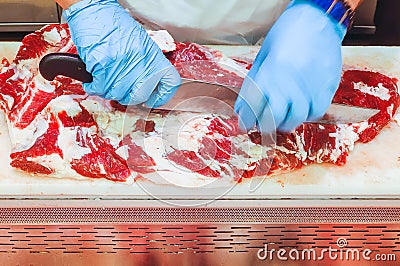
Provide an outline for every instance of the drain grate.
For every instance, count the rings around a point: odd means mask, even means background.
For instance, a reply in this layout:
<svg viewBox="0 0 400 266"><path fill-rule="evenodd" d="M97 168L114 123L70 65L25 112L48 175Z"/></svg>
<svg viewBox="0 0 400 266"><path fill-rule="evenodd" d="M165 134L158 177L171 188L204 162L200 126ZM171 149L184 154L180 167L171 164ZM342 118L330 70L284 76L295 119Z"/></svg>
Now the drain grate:
<svg viewBox="0 0 400 266"><path fill-rule="evenodd" d="M294 249L301 252L313 249L319 252L324 249L334 248L344 252L348 250L368 250L394 256L400 260L400 208L224 208L220 209L164 208L0 208L0 261L6 261L11 265L56 265L61 261L67 265L121 264L140 265L174 264L175 260L190 261L192 265L264 265L268 262L258 259L257 255L259 251L267 246L276 250L283 249L287 250ZM361 261L350 265L365 265L365 261ZM304 265L310 265L309 261L303 261ZM20 258L28 259L21 264ZM383 265L392 265L386 261ZM77 258L82 263L76 263ZM325 260L328 264L333 261Z"/></svg>
<svg viewBox="0 0 400 266"><path fill-rule="evenodd" d="M378 250L387 253L399 253L400 247L400 225L388 224L380 226L372 226L365 224L338 226L327 224L316 224L307 227L296 224L271 226L260 225L244 226L222 224L210 227L205 227L201 225L188 225L177 227L162 225L148 225L141 227L133 228L128 225L116 224L112 226L102 227L96 225L62 226L58 225L34 226L12 225L0 228L0 253L24 252L35 253L47 253L51 252L74 253L90 252L111 253L148 253L156 251L161 253L202 252L215 252L219 250L230 250L245 253L262 248L267 244L280 248L294 248L300 250L307 248L337 247L337 238L343 238L347 240L347 248L352 248Z"/></svg>
<svg viewBox="0 0 400 266"><path fill-rule="evenodd" d="M392 223L400 222L400 208L372 207L315 207L311 208L307 207L273 207L269 208L265 207L255 208L128 208L119 208L115 207L99 208L92 207L88 208L81 207L73 208L65 207L23 208L0 208L0 224L22 224L61 223L65 224L78 223L167 223L171 224L198 223L240 223L244 224L253 223L269 223L273 224L286 223L301 223L305 224L320 223L369 223L373 224ZM335 228L340 228L344 226L338 224Z"/></svg>

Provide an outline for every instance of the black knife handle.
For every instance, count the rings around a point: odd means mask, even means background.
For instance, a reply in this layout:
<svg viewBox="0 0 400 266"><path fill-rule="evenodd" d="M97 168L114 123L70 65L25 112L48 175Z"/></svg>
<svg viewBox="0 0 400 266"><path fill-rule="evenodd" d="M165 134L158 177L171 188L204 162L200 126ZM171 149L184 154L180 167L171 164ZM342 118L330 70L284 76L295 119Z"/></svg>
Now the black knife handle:
<svg viewBox="0 0 400 266"><path fill-rule="evenodd" d="M44 56L41 60L39 64L39 70L41 74L45 79L50 81L54 79L56 76L61 75L75 79L85 83L89 83L93 81L93 77L90 73L86 71L86 66L79 56L75 54L65 53L51 53Z"/></svg>

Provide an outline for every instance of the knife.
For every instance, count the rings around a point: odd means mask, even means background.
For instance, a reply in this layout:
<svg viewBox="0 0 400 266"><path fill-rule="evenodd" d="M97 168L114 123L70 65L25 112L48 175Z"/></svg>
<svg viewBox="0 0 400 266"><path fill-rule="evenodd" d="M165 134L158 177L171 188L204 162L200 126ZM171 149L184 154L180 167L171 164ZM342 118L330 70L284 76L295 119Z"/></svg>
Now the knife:
<svg viewBox="0 0 400 266"><path fill-rule="evenodd" d="M182 84L172 99L166 104L156 109L194 112L203 113L233 114L233 107L239 93L240 88L198 80L182 78ZM62 75L68 77L87 83L92 82L93 78L91 74L86 71L86 65L77 54L61 53L51 53L44 56L39 63L39 70L42 76L47 80L52 81L57 75ZM345 124L365 121L379 112L379 109L373 109L332 103L322 118L317 121L305 122L308 123L337 124Z"/></svg>

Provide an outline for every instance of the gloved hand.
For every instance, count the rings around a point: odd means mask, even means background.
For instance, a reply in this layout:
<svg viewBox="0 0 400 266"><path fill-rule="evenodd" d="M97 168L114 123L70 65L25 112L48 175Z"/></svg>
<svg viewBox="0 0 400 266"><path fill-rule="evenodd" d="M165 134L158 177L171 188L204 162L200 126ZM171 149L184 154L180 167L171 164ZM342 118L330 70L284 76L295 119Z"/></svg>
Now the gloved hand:
<svg viewBox="0 0 400 266"><path fill-rule="evenodd" d="M83 0L73 5L63 12L68 23L73 41L82 60L86 63L87 69L93 76L93 82L83 84L84 90L91 95L98 95L107 99L116 100L123 104L139 104L145 102L148 107L157 107L163 105L173 96L181 81L177 71L166 58L155 42L150 38L146 32L120 5L116 0Z"/></svg>
<svg viewBox="0 0 400 266"><path fill-rule="evenodd" d="M243 84L237 101L235 105L235 111L238 115L242 129L248 130L256 126L264 133L268 134L277 130L285 132L291 131L307 120L314 120L322 117L329 106L340 82L342 65L341 50L341 43L346 33L346 28L328 15L319 7L307 1L295 0L288 7L276 22L266 37L250 71Z"/></svg>

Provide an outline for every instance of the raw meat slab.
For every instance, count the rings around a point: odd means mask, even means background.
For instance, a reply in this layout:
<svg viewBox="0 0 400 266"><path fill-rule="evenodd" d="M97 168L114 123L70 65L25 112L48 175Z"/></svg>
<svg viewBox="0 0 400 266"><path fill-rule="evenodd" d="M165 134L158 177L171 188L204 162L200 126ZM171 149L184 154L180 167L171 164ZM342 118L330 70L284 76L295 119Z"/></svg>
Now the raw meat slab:
<svg viewBox="0 0 400 266"><path fill-rule="evenodd" d="M211 173L211 176L214 177L212 175L214 175L215 174L215 171L213 172L213 171L210 171L208 173ZM221 157L220 155L217 159L220 158L222 160L222 159L226 159L226 158L224 158L224 156ZM204 169L204 167L200 168L200 170L203 170ZM191 154L187 152L185 154L189 156L188 154ZM149 165L146 165L142 167L148 167ZM50 117L50 120L49 121L53 121L51 120L52 118ZM65 126L66 124L65 122L63 124ZM368 139L365 139L365 140L368 140ZM142 171L143 169L141 169ZM290 168L289 170L291 170ZM78 163L79 166L79 163ZM98 176L101 177L101 176ZM217 151L219 151L217 150ZM86 121L86 120L85 121ZM136 122L135 123L136 123ZM204 144L204 143L203 143ZM102 146L103 146L103 145ZM182 153L182 152L181 152ZM223 155L223 154L222 154ZM178 156L179 157L179 156ZM196 160L195 160L196 161ZM136 162L137 163L137 162ZM151 165L150 165L151 166ZM295 167L296 167L296 166ZM140 169L139 169L140 170ZM212 170L212 169L211 169ZM279 169L280 170L280 169ZM285 170L285 169L284 169Z"/></svg>
<svg viewBox="0 0 400 266"><path fill-rule="evenodd" d="M320 164L312 165L296 171L265 179L257 191L249 194L249 186L250 180L246 180L229 190L224 197L233 198L280 198L327 198L344 198L365 197L370 198L393 197L397 195L400 188L397 178L400 174L398 158L400 155L397 147L393 145L393 140L397 139L400 133L398 124L393 122L373 141L367 144L357 144L354 151L349 155L347 164L341 167L331 166L327 164ZM4 120L0 120L0 140L3 148L8 154L0 154L2 173L0 177L1 189L1 194L6 197L15 196L54 196L60 198L81 197L130 198L153 198L148 191L156 192L159 197L172 198L200 198L212 194L208 188L203 191L201 187L188 191L183 191L171 186L151 184L144 180L138 181L139 186L112 183L105 180L95 179L74 180L67 178L57 179L38 176L34 177L15 170L8 166L10 161L8 156L10 149L9 138ZM345 63L361 69L368 65L373 70L388 74L394 77L400 77L400 49L395 47L343 47ZM240 47L218 46L217 48L228 55L254 55L257 50L257 47ZM19 43L3 43L0 47L0 54L12 59L18 47ZM147 192L143 188L143 184L146 184Z"/></svg>

